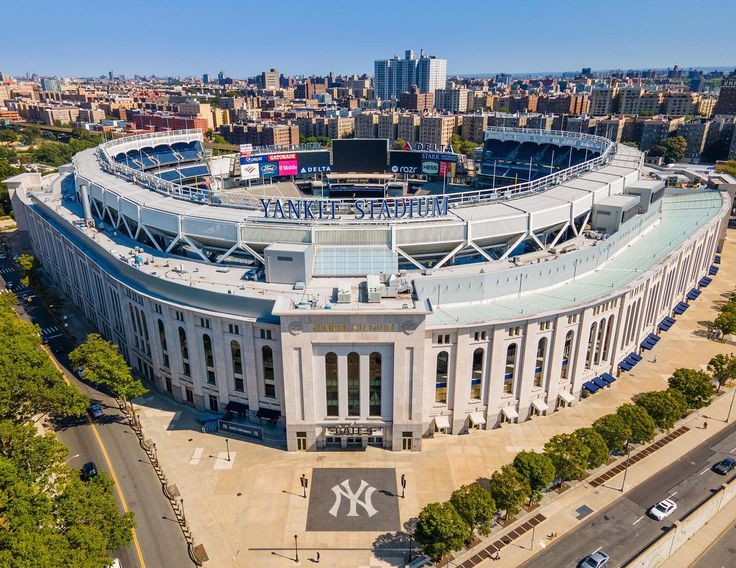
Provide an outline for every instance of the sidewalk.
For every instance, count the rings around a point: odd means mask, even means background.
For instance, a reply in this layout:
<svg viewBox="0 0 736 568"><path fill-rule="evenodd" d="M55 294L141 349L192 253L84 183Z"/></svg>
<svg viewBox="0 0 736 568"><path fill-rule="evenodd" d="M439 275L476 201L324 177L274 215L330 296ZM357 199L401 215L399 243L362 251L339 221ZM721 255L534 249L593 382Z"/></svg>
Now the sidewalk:
<svg viewBox="0 0 736 568"><path fill-rule="evenodd" d="M446 500L458 486L478 480L512 461L518 450L526 449L540 450L551 436L589 425L597 418L611 412L640 392L666 388L667 379L676 367L706 368L707 362L716 353L734 351L734 343L721 343L706 339L708 323L714 319L717 307L736 282L736 236L729 234L719 274L670 330L664 334L656 349L657 364L646 358L630 373L623 375L615 385L576 405L547 416L493 430L475 431L465 436L441 436L423 441L422 453L395 453L370 447L364 452L327 452L289 453L238 439L230 439L231 462L222 461L226 451L224 436L200 433L188 413L165 397L150 393L139 404L144 431L157 444L159 459L171 482L176 483L185 501L185 509L197 542L203 542L210 557L209 567L294 566L294 560L285 557L293 550L295 533L305 560L320 552L322 566L356 567L396 565L408 550L407 542L394 538L394 548L375 559L373 547L380 532L305 532L308 501L293 494L300 491L299 476L303 473L311 478L312 468L338 467L395 468L397 477L405 473L407 481L406 499L399 499L401 522L407 522L429 502ZM536 528L535 547L552 531L561 535L579 522L569 513L581 499L596 511L619 495L620 474L594 490L585 483L563 493L559 498L537 510L549 518ZM643 459L628 471L627 487L654 473L656 463L666 463L705 437L706 432L695 428L656 452L657 460ZM531 535L524 534L518 541L528 548L506 547L503 560L493 566L516 566L532 553L528 550ZM713 408L706 409L704 414L726 416L721 400ZM707 434L723 424L713 420Z"/></svg>

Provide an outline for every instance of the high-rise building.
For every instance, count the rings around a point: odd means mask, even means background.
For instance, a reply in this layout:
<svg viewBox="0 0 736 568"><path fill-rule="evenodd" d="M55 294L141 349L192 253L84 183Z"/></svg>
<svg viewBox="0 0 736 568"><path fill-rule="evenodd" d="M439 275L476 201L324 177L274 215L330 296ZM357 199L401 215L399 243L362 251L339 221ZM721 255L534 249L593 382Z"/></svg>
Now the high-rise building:
<svg viewBox="0 0 736 568"><path fill-rule="evenodd" d="M718 99L713 110L713 115L736 115L736 71L728 76L724 77L722 85L720 89Z"/></svg>
<svg viewBox="0 0 736 568"><path fill-rule="evenodd" d="M375 97L382 99L398 99L402 93L409 92L412 86L417 86L420 92L425 93L445 88L446 78L446 60L424 55L422 51L418 60L412 50L406 50L403 59L399 59L398 56L384 60L375 60L374 65L374 83Z"/></svg>
<svg viewBox="0 0 736 568"><path fill-rule="evenodd" d="M270 71L266 71L262 72L261 77L261 85L264 90L277 90L279 87L279 73L277 69L271 68Z"/></svg>
<svg viewBox="0 0 736 568"><path fill-rule="evenodd" d="M113 72L111 69L108 73L108 78L109 80L113 80L114 77Z"/></svg>
<svg viewBox="0 0 736 568"><path fill-rule="evenodd" d="M426 56L422 54L417 64L417 86L421 92L433 92L438 89L444 89L447 81L447 60L437 58L433 56Z"/></svg>
<svg viewBox="0 0 736 568"><path fill-rule="evenodd" d="M56 78L41 78L41 90L48 92L61 92L61 82Z"/></svg>
<svg viewBox="0 0 736 568"><path fill-rule="evenodd" d="M202 75L202 82L205 84L209 84L209 74L206 73Z"/></svg>
<svg viewBox="0 0 736 568"><path fill-rule="evenodd" d="M443 89L438 89L434 92L435 100L435 108L438 110L446 110L446 111L463 113L467 111L468 90L464 88Z"/></svg>

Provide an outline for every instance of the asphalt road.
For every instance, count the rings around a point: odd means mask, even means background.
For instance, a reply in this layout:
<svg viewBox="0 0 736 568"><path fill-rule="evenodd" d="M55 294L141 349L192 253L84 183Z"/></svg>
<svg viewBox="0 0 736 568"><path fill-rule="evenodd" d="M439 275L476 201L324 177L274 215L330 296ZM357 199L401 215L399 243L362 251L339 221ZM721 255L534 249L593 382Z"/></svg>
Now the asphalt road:
<svg viewBox="0 0 736 568"><path fill-rule="evenodd" d="M50 345L55 349L61 345L63 353L54 354L68 379L92 399L100 401L105 415L95 420L93 425L86 419L57 424L57 436L69 449L68 464L74 468L79 468L88 461L93 461L98 469L112 476L119 490L115 493L121 512L126 508L134 513L136 524L136 538L131 545L114 553L120 560L123 568L162 568L195 566L188 555L186 542L169 503L162 491L161 485L145 453L139 445L137 436L129 428L114 399L79 381L69 370L66 355L75 345L62 332L60 322L56 322L38 298L33 298L30 302L21 300L18 305L21 316L39 325L42 330L50 330ZM14 264L9 260L0 261L0 281L18 283L21 275ZM20 296L26 292L19 290Z"/></svg>
<svg viewBox="0 0 736 568"><path fill-rule="evenodd" d="M642 483L633 488L609 506L594 514L576 529L549 546L522 566L526 568L575 567L587 555L599 549L610 556L609 568L620 566L659 535L663 529L682 517L707 497L711 489L717 489L730 475L725 477L714 473L710 468L726 455L736 455L736 422L716 434ZM663 521L657 521L646 515L648 509L666 497L676 502L678 509ZM657 459L655 453L647 459Z"/></svg>
<svg viewBox="0 0 736 568"><path fill-rule="evenodd" d="M731 568L736 566L736 525L732 525L729 529L720 536L692 566L692 568Z"/></svg>

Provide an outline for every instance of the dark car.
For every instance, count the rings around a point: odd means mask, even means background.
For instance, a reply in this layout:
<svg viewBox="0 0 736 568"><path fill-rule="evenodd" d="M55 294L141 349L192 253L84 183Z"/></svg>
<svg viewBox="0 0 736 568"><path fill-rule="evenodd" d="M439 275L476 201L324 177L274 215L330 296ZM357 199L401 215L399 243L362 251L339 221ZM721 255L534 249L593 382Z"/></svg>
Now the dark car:
<svg viewBox="0 0 736 568"><path fill-rule="evenodd" d="M713 471L721 475L726 475L730 472L736 468L736 458L728 457L714 465Z"/></svg>
<svg viewBox="0 0 736 568"><path fill-rule="evenodd" d="M84 481L88 481L97 476L98 472L96 466L94 462L87 462L82 466L81 471L81 476Z"/></svg>
<svg viewBox="0 0 736 568"><path fill-rule="evenodd" d="M104 414L102 406L99 402L95 401L89 405L87 409L92 418L96 419L102 417Z"/></svg>

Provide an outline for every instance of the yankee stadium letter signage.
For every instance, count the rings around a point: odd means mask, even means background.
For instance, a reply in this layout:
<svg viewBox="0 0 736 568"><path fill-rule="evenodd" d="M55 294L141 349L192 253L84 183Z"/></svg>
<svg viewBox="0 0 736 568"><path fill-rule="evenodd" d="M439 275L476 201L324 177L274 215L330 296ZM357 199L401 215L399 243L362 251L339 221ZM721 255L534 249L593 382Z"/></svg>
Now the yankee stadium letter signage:
<svg viewBox="0 0 736 568"><path fill-rule="evenodd" d="M448 214L448 196L434 197L426 197L373 199L357 199L351 202L332 200L278 199L260 199L265 218L285 220L336 220L342 218L343 209L347 206L354 219L360 221L404 219L412 219L444 216Z"/></svg>

